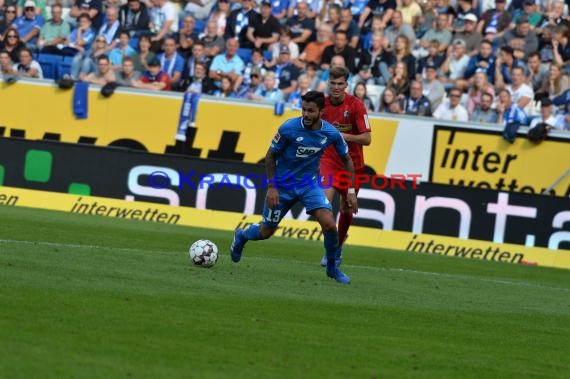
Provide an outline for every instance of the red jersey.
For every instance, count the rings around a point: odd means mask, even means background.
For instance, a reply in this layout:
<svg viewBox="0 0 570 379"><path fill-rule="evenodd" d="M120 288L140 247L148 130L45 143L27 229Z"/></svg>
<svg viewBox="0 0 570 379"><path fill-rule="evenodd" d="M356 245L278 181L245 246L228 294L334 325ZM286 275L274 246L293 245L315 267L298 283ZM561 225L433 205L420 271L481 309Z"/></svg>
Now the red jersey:
<svg viewBox="0 0 570 379"><path fill-rule="evenodd" d="M330 101L330 96L326 96L324 112L322 118L336 127L339 132L357 135L371 131L366 108L359 98L346 93L343 103L339 105L332 105ZM330 167L331 164L338 167L338 171L344 169L344 165L335 150L333 146L329 146L325 151L321 159L321 166L327 165ZM360 169L364 167L363 145L351 142L347 142L349 150L355 169Z"/></svg>

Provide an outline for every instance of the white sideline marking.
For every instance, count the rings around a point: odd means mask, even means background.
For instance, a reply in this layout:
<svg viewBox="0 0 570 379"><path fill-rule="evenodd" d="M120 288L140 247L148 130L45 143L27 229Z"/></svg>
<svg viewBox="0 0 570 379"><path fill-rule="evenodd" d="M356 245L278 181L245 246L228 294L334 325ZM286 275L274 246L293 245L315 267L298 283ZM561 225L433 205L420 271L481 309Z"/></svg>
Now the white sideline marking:
<svg viewBox="0 0 570 379"><path fill-rule="evenodd" d="M399 268L390 268L360 265L345 265L348 267L352 267L375 270L395 272L403 272L407 273L459 279L476 280L486 282L518 286L532 287L565 291L570 291L570 288L548 286L520 281L512 281L496 279L491 279L464 275L456 274L450 274ZM46 246L77 248L89 249L120 250L132 252L140 252L140 249L96 245L76 244L62 243L42 241L13 240L7 239L0 239L0 244L22 244ZM249 257L246 259L266 261L279 261L277 262L290 261L285 259L266 257ZM145 252L172 253L167 251L148 250L144 250Z"/></svg>

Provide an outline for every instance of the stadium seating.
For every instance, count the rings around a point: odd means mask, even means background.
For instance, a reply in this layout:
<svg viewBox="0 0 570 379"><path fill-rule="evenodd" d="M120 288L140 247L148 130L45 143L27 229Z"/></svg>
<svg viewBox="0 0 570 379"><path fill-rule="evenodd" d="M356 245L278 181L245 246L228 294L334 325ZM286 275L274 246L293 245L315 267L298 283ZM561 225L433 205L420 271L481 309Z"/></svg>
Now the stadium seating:
<svg viewBox="0 0 570 379"><path fill-rule="evenodd" d="M40 54L38 58L38 62L42 68L44 78L49 79L56 79L58 75L59 66L64 62L61 56L49 54Z"/></svg>
<svg viewBox="0 0 570 379"><path fill-rule="evenodd" d="M252 49L246 48L239 48L237 54L244 62L244 64L248 64L251 61Z"/></svg>

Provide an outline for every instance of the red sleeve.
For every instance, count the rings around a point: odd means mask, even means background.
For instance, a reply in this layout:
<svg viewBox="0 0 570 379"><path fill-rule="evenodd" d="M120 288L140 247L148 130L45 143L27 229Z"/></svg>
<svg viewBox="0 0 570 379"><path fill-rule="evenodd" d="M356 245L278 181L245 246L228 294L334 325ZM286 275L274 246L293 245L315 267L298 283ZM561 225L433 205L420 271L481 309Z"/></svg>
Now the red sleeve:
<svg viewBox="0 0 570 379"><path fill-rule="evenodd" d="M156 80L159 82L165 83L166 84L166 88L165 86L164 90L171 90L171 83L169 75L165 73L164 73Z"/></svg>
<svg viewBox="0 0 570 379"><path fill-rule="evenodd" d="M352 105L353 111L352 113L354 118L354 124L358 130L358 134L369 132L371 132L370 124L369 121L366 109L362 101L354 97Z"/></svg>

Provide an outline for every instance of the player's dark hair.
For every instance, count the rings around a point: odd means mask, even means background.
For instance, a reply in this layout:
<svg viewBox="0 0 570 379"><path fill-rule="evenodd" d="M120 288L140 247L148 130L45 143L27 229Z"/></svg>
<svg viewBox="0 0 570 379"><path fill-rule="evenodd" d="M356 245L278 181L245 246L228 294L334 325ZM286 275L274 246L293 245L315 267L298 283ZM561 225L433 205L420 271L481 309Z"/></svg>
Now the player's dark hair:
<svg viewBox="0 0 570 379"><path fill-rule="evenodd" d="M331 68L329 74L330 79L336 79L343 78L348 81L349 76L350 74L349 70L345 67L341 67L338 66Z"/></svg>
<svg viewBox="0 0 570 379"><path fill-rule="evenodd" d="M302 96L302 101L305 102L314 102L317 106L319 109L323 109L325 104L325 98L324 93L323 93L319 91L313 91L315 90L307 92L305 95Z"/></svg>

